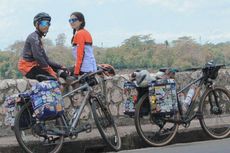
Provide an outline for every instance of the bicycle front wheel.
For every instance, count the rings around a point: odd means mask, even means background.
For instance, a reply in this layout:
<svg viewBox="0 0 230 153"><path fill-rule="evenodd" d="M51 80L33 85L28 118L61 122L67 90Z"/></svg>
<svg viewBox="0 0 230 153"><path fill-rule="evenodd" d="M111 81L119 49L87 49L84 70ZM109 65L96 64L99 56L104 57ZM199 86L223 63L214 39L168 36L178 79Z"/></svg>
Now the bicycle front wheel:
<svg viewBox="0 0 230 153"><path fill-rule="evenodd" d="M230 95L228 90L222 87L216 87L213 89L208 89L203 95L201 100L200 113L201 111L200 123L204 131L213 138L214 138L218 139L227 137L230 133Z"/></svg>
<svg viewBox="0 0 230 153"><path fill-rule="evenodd" d="M139 99L136 106L135 117L135 125L138 135L148 144L155 147L163 146L169 143L174 137L178 129L178 127L179 125L175 123L165 122L162 117L156 116L150 113L150 104L148 98L148 93L146 93Z"/></svg>
<svg viewBox="0 0 230 153"><path fill-rule="evenodd" d="M96 125L102 137L108 145L112 148L117 151L121 148L121 139L118 132L117 127L110 111L98 98L94 97L92 98L91 99L92 107L92 111Z"/></svg>
<svg viewBox="0 0 230 153"><path fill-rule="evenodd" d="M36 118L32 116L33 112L31 103L29 102L24 105L23 105L21 109L16 116L15 120L14 129L16 138L20 146L28 153L57 153L61 150L64 139L64 138L65 137L60 134L55 134L59 131L61 131L63 126L61 118L59 118L52 120L37 123Z"/></svg>

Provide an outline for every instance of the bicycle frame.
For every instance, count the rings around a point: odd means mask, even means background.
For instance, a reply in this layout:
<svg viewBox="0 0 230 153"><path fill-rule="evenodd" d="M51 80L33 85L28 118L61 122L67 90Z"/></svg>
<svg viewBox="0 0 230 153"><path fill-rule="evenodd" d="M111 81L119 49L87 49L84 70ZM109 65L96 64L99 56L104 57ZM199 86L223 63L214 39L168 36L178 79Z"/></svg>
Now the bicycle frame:
<svg viewBox="0 0 230 153"><path fill-rule="evenodd" d="M187 85L183 88L177 92L177 95L181 93L189 88L193 85L197 83L199 83L196 90L195 89L195 94L193 98L192 99L190 106L188 108L187 112L184 117L186 118L182 119L183 121L188 122L189 122L196 117L196 114L193 113L193 110L197 102L196 100L200 91L201 88L204 83L205 78L206 77L202 76L199 78L194 80ZM179 112L182 117L182 110L181 104L178 99L177 103L178 101L179 111Z"/></svg>
<svg viewBox="0 0 230 153"><path fill-rule="evenodd" d="M15 134L20 146L27 152L42 152L43 146L46 146L50 148L47 152L58 152L61 148L65 137L69 137L71 139L77 138L78 134L85 131L86 133L91 132L92 128L91 120L80 125L80 118L86 105L90 105L89 111L91 112L98 130L106 144L115 150L119 150L121 146L121 139L118 132L117 127L115 123L109 108L105 105L101 99L101 95L103 91L95 92L93 88L100 84L98 77L95 75L100 74L107 70L101 69L97 70L97 71L83 75L76 80L72 81L69 87L74 87L67 93L63 94L62 98L70 98L71 102L75 102L73 98L78 93L83 95L80 106L74 107L73 105L74 110L73 115L71 112L70 116L66 114L59 115L57 114L54 118L50 118L46 120L40 120L36 118L33 114L33 109L31 103L26 103L20 111L16 119ZM30 144L29 140L39 142L35 144L38 147L36 148ZM26 119L26 130L21 123L25 117ZM80 86L75 87L75 83L79 83ZM107 133L108 129L112 132ZM31 131L26 133L25 130ZM28 114L29 118L26 116L24 116ZM44 141L38 141L42 139Z"/></svg>
<svg viewBox="0 0 230 153"><path fill-rule="evenodd" d="M72 134L76 132L74 130L80 119L80 116L86 104L87 105L89 103L90 93L92 92L92 88L87 84L89 83L85 83L85 84L64 95L63 94L63 98L67 97L79 91L86 90L86 95L84 97L83 101L82 101L80 106L79 108L75 108L74 114L72 118L71 118L69 122L68 123L64 114L62 117L62 118L64 122L65 127L68 129L69 129L69 131L65 131L68 132L68 136L70 134ZM77 134L78 133L81 131L76 131ZM70 129L69 128L70 126Z"/></svg>
<svg viewBox="0 0 230 153"><path fill-rule="evenodd" d="M176 93L178 98L178 94L179 94L191 87L193 85L197 83L198 83L197 89L195 90L195 94L193 98L192 99L191 103L188 108L187 112L183 115L182 110L181 102L178 100L177 99L178 108L180 116L179 120L173 119L166 119L164 118L165 121L175 123L183 124L187 124L196 117L198 117L200 116L200 112L198 111L194 111L194 109L197 105L199 108L200 101L197 101L197 98L201 91L201 87L204 85L206 85L205 89L206 87L207 89L212 81L208 81L208 78L204 77L206 76L202 76L194 80L188 84ZM207 85L205 84L208 83Z"/></svg>

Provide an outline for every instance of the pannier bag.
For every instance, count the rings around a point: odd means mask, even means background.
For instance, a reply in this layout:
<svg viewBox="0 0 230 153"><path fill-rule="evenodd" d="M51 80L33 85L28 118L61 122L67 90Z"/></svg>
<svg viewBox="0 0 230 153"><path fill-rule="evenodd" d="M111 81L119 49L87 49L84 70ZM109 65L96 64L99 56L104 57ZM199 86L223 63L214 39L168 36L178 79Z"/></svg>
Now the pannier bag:
<svg viewBox="0 0 230 153"><path fill-rule="evenodd" d="M124 85L124 93L127 97L127 98L124 102L123 108L124 112L125 115L134 116L135 112L135 105L137 101L137 94L138 94L136 89L136 85L132 82L125 82Z"/></svg>
<svg viewBox="0 0 230 153"><path fill-rule="evenodd" d="M18 106L17 108L17 103L21 101L20 96L19 98L19 94L12 94L14 95L7 96L3 104L3 111L5 115L4 125L5 123L5 125L14 126L15 116L16 114L19 110Z"/></svg>
<svg viewBox="0 0 230 153"><path fill-rule="evenodd" d="M173 115L178 110L177 103L176 84L174 79L160 79L162 80L158 80L152 84L149 88L149 98L151 109L151 113L153 114L164 115L169 117Z"/></svg>
<svg viewBox="0 0 230 153"><path fill-rule="evenodd" d="M29 101L29 98L31 93L29 90L22 93L19 93L11 95L6 97L2 106L3 106L3 112L5 115L5 117L4 124L8 126L14 126L15 118L16 114L20 111L21 107L27 102ZM26 121L23 119L29 120L29 116L25 116L29 114L24 114L24 118L20 120L20 123L21 127L27 127L29 125L27 121Z"/></svg>
<svg viewBox="0 0 230 153"><path fill-rule="evenodd" d="M37 83L36 84L32 86L31 98L32 104L33 109L36 116L39 120L43 120L52 119L61 115L64 113L64 103L62 97L61 91L59 87L61 87L60 86L57 81L51 80L47 81L45 81Z"/></svg>

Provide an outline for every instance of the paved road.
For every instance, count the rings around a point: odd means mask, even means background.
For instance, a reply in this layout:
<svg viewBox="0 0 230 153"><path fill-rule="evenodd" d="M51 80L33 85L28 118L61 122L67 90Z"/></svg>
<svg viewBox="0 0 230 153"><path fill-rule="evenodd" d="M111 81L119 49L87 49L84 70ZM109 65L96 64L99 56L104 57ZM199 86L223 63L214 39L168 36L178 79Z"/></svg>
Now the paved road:
<svg viewBox="0 0 230 153"><path fill-rule="evenodd" d="M118 152L116 153L229 153L230 151L230 138L225 138L227 139L217 140L213 140L197 142L187 143L182 143L171 145L166 146L162 147L158 147L154 148L155 147L149 148L140 149L132 150L126 150Z"/></svg>
<svg viewBox="0 0 230 153"><path fill-rule="evenodd" d="M206 142L213 144L207 144L202 140L207 140L211 139L204 133L199 124L197 120L195 120L191 123L190 127L185 129L181 126L176 136L173 140L173 145L168 145L164 147L158 148L149 148L137 150L130 150L131 149L140 148L144 148L148 146L144 143L142 139L137 135L136 130L132 123L127 124L130 126L118 126L118 130L122 139L122 149L125 150L117 153L137 153L141 152L146 153L201 153L230 153L230 138L217 141L218 140L213 140ZM79 136L76 140L72 142L68 142L69 139L66 139L67 142L65 143L61 152L64 153L84 153L82 152L91 153L99 153L112 151L104 142L99 133L97 129L93 129L91 133L86 133L84 132L79 134ZM15 135L10 137L0 137L0 153L22 153L15 138ZM194 142L192 143L184 143L186 142ZM209 145L214 148L209 148ZM199 142L199 141L203 141L203 142ZM208 151L205 149L209 149ZM130 149L128 150L124 149Z"/></svg>

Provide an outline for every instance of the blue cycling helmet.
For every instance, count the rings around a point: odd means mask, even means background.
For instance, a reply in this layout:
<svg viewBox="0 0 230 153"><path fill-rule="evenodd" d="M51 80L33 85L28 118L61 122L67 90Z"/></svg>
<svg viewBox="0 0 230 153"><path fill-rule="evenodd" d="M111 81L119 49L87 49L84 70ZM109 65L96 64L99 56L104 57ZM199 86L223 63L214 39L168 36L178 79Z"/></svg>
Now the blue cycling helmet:
<svg viewBox="0 0 230 153"><path fill-rule="evenodd" d="M48 14L44 12L40 12L42 13L39 13L34 17L33 22L34 26L36 26L36 23L42 20L46 20L50 22L51 20L51 16Z"/></svg>

